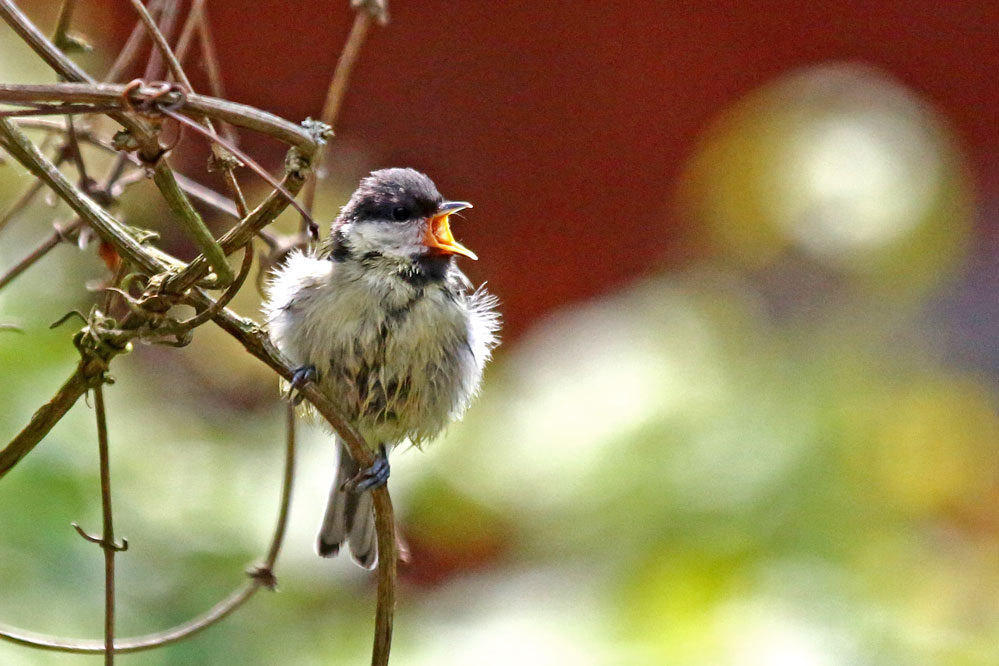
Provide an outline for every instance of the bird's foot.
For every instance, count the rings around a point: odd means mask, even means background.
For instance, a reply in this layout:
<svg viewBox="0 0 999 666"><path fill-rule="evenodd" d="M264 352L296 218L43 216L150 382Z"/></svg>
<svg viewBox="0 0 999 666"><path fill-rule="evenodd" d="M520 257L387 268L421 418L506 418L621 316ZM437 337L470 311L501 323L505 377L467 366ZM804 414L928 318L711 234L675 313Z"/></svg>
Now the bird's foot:
<svg viewBox="0 0 999 666"><path fill-rule="evenodd" d="M296 407L305 398L299 393L304 386L310 382L316 382L318 375L315 366L310 364L302 366L296 369L292 375L292 379L285 394L285 398L291 400Z"/></svg>
<svg viewBox="0 0 999 666"><path fill-rule="evenodd" d="M344 483L343 489L353 492L363 492L386 485L390 475L390 467L385 447L381 445L379 454L375 458L374 462L371 466L361 470L358 474Z"/></svg>

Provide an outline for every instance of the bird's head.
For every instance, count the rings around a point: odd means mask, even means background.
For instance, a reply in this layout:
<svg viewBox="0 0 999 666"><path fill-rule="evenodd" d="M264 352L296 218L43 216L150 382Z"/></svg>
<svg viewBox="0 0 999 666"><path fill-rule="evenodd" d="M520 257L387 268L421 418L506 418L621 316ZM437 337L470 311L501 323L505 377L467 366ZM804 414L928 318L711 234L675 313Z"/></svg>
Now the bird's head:
<svg viewBox="0 0 999 666"><path fill-rule="evenodd" d="M446 201L426 175L409 168L392 168L374 171L362 181L333 224L330 242L330 258L335 261L356 260L385 265L412 265L436 273L443 273L456 254L476 260L476 255L455 240L450 230L449 215L472 206L468 202Z"/></svg>

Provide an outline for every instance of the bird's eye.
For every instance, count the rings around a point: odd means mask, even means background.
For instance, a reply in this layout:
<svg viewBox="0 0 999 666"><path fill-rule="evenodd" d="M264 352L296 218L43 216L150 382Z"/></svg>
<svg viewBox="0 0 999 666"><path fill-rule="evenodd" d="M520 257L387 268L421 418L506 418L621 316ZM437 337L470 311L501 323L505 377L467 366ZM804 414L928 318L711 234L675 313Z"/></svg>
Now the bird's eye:
<svg viewBox="0 0 999 666"><path fill-rule="evenodd" d="M393 218L397 221L404 221L410 217L409 211L406 207L400 206L393 209L392 214Z"/></svg>

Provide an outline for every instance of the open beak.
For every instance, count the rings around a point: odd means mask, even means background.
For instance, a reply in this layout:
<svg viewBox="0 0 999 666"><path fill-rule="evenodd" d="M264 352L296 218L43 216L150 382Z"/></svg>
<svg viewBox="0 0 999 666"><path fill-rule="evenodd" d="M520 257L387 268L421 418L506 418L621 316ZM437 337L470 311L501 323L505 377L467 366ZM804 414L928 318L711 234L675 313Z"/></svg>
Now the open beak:
<svg viewBox="0 0 999 666"><path fill-rule="evenodd" d="M445 254L458 254L469 258L473 260L477 260L475 253L463 246L454 239L450 229L448 219L451 214L468 208L472 208L472 204L465 202L443 202L438 208L438 212L429 220L424 242L428 247Z"/></svg>

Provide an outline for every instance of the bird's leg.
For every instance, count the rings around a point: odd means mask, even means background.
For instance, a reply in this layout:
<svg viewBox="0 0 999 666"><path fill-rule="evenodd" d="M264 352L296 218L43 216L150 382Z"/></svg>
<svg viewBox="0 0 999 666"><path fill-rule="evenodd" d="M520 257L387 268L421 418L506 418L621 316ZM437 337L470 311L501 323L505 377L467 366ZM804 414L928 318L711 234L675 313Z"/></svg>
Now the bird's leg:
<svg viewBox="0 0 999 666"><path fill-rule="evenodd" d="M318 377L316 369L314 365L309 364L298 367L293 373L292 378L285 396L288 399L292 399L294 405L300 404L304 398L301 394L296 394L296 392L301 390L307 383L316 381Z"/></svg>
<svg viewBox="0 0 999 666"><path fill-rule="evenodd" d="M379 453L375 458L374 463L369 467L363 469L356 475L345 483L342 488L354 492L362 492L386 485L390 475L390 468L386 449L384 445L379 446Z"/></svg>

